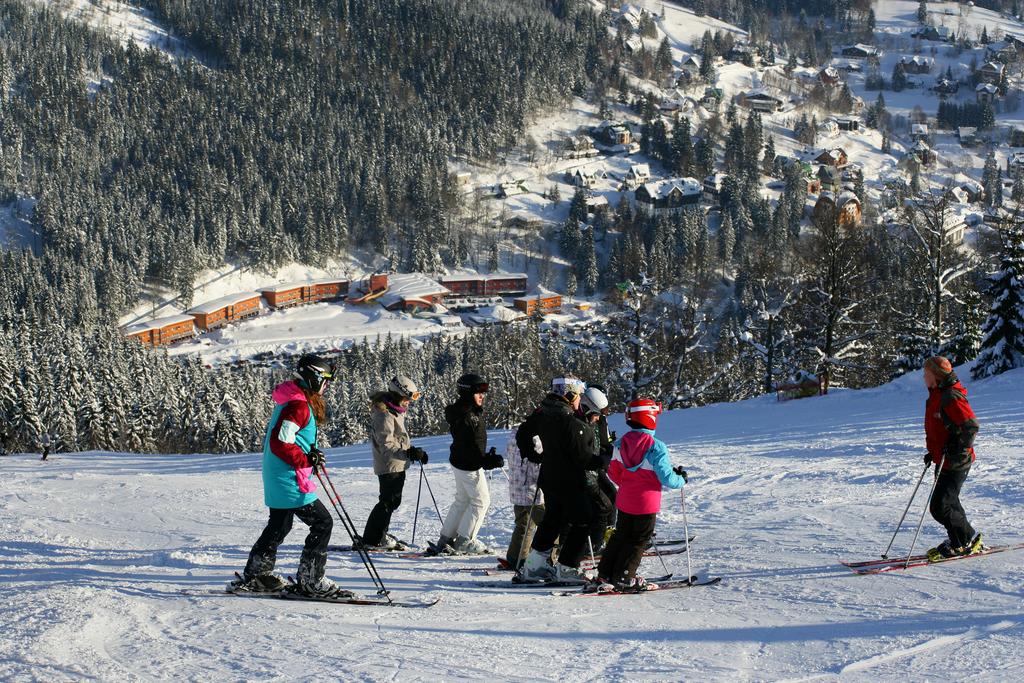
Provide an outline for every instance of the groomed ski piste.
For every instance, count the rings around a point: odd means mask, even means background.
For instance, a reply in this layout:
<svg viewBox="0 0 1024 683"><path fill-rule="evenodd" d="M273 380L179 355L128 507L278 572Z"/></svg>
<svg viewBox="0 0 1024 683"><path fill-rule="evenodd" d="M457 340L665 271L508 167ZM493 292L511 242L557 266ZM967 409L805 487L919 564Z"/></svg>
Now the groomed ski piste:
<svg viewBox="0 0 1024 683"><path fill-rule="evenodd" d="M152 456L110 453L55 454L45 463L28 454L2 459L0 498L0 676L1 680L468 680L553 681L630 680L1024 680L1024 550L873 576L854 575L840 560L871 559L882 552L922 470L922 413L926 392L918 372L882 387L860 391L835 390L825 397L778 403L773 396L664 414L658 432L692 477L685 494L695 574L724 577L720 585L587 600L475 585L495 579L456 570L468 563L491 567L495 558L413 560L373 556L396 600L441 596L429 610L184 595L182 591L219 588L240 568L265 521L258 454ZM991 545L1023 541L1024 369L976 383L960 368L981 423L977 461L962 494L970 518ZM328 450L332 477L359 526L377 497L367 445ZM512 527L505 477L491 474L492 507L480 537L503 551ZM426 473L444 513L452 494L445 437L415 440L432 455ZM346 587L367 594L372 585L356 554L334 553L327 573ZM418 470L412 470L391 531L406 540L412 532ZM663 534L681 535L680 496L666 493L659 526ZM424 488L416 542L421 545L438 534L437 517ZM293 572L305 529L298 523L278 555L281 573ZM893 549L906 553L927 493L924 486ZM939 527L927 518L917 548L922 551L942 539ZM677 577L686 577L686 555L664 558ZM647 576L665 573L655 557L641 565ZM494 432L491 441L503 446L507 433ZM348 542L337 522L334 542Z"/></svg>

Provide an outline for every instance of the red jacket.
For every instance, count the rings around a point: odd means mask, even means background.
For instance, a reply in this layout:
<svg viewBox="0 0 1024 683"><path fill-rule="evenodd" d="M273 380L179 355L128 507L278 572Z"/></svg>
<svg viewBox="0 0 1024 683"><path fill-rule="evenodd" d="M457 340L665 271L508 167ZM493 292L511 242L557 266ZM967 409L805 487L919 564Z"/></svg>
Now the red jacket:
<svg viewBox="0 0 1024 683"><path fill-rule="evenodd" d="M925 411L925 428L927 449L936 465L945 457L943 470L961 470L969 468L975 459L973 444L979 426L974 413L967 399L967 391L954 376L938 387L930 388Z"/></svg>

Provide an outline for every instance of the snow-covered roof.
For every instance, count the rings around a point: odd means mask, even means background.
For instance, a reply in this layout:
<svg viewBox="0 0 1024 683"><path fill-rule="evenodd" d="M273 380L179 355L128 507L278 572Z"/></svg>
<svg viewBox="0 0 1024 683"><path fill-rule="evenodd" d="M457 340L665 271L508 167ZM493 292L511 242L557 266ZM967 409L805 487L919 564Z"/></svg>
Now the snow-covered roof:
<svg viewBox="0 0 1024 683"><path fill-rule="evenodd" d="M927 124L919 123L911 124L911 135L917 135L921 134L923 135L927 135L929 131Z"/></svg>
<svg viewBox="0 0 1024 683"><path fill-rule="evenodd" d="M250 291L248 292L241 292L228 295L206 302L189 309L186 313L195 314L208 314L225 307L234 305L240 302L254 298L260 298L260 292Z"/></svg>
<svg viewBox="0 0 1024 683"><path fill-rule="evenodd" d="M602 195L587 197L585 200L585 204L587 207L598 208L604 206L609 206L608 198Z"/></svg>
<svg viewBox="0 0 1024 683"><path fill-rule="evenodd" d="M506 280L507 279L525 279L528 277L526 273L499 273L481 274L471 273L469 274L459 274L442 276L442 280L449 282L476 281Z"/></svg>
<svg viewBox="0 0 1024 683"><path fill-rule="evenodd" d="M702 194L703 186L697 179L690 177L683 178L672 178L659 180L647 183L642 186L650 197L656 199L664 199L676 188L684 195Z"/></svg>
<svg viewBox="0 0 1024 683"><path fill-rule="evenodd" d="M258 291L262 293L276 293L304 287L308 287L317 285L341 283L348 282L348 278L321 278L309 280L282 283L261 288Z"/></svg>
<svg viewBox="0 0 1024 683"><path fill-rule="evenodd" d="M649 164L635 164L630 166L629 173L636 177L644 176L649 177L650 175L650 168Z"/></svg>
<svg viewBox="0 0 1024 683"><path fill-rule="evenodd" d="M125 326L121 331L126 335L131 335L165 327L170 325L188 322L194 322L193 316L189 315L175 315L155 319L145 322L137 323Z"/></svg>
<svg viewBox="0 0 1024 683"><path fill-rule="evenodd" d="M995 94L998 92L998 88L994 85L990 83L979 83L976 87L976 92L983 92L989 94Z"/></svg>
<svg viewBox="0 0 1024 683"><path fill-rule="evenodd" d="M957 133L959 137L971 137L977 134L977 127L961 126L957 128Z"/></svg>
<svg viewBox="0 0 1024 683"><path fill-rule="evenodd" d="M380 303L387 308L394 304L413 299L422 299L430 296L451 293L447 288L424 275L415 273L413 274L395 274L389 275L389 284L388 291L379 298Z"/></svg>
<svg viewBox="0 0 1024 683"><path fill-rule="evenodd" d="M861 203L853 191L845 190L840 193L836 199L836 206L841 207L852 201L859 203Z"/></svg>

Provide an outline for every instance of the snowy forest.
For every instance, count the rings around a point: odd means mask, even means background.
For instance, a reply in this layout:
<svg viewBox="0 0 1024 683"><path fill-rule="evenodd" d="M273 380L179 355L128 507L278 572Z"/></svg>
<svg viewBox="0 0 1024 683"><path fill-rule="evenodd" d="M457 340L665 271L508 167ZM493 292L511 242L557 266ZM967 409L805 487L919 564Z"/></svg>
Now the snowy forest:
<svg viewBox="0 0 1024 683"><path fill-rule="evenodd" d="M1010 323L1021 309L1022 232L1015 224L971 252L956 248L947 228L945 197L919 198L909 186L896 194L906 213L899 230L869 220L860 230L846 230L837 214L801 226L807 190L795 166L775 166L774 144L758 117L727 108L723 116L692 126L685 118L669 132L655 115L654 102L629 92L620 68L628 57L587 4L568 0L307 0L285 3L167 0L143 2L195 51L195 60L170 61L156 51L124 46L47 10L0 0L0 202L32 197L33 249L0 251L0 416L7 450L32 450L45 431L59 450L115 449L146 452L232 452L257 449L269 411L268 390L285 371L205 367L124 341L112 322L138 300L144 282L165 283L189 303L196 272L228 261L257 270L295 261L318 263L359 249L386 256L398 270L431 271L461 263L467 242L489 245L486 226L465 226L445 161L455 155L487 158L517 143L531 114L575 95L627 101L643 116L643 152L683 176L723 171L720 226L713 232L703 211L656 219L635 215L626 201L588 227L582 194L553 238L570 267L567 288L606 293L618 304L594 349L581 349L542 329L539 321L473 332L461 339L379 340L337 354L342 380L331 385L324 437L332 446L364 441L368 397L398 371L410 375L426 393L408 419L414 435L443 432L442 412L458 375L469 368L492 379L487 418L493 427L512 427L534 405L552 374L570 372L608 387L615 406L639 392L677 408L756 397L802 369L824 375L833 386L871 387L914 368L936 351L961 364L983 353L982 373L1010 367L1024 331ZM750 0L716 8L766 44L785 25L808 52L831 53L827 31L794 16L826 12L857 32L856 3L767 3ZM758 190L762 172L785 184L774 206ZM884 103L871 111L876 126L885 123ZM703 54L724 49L708 34ZM612 247L604 255L595 248L596 235Z"/></svg>

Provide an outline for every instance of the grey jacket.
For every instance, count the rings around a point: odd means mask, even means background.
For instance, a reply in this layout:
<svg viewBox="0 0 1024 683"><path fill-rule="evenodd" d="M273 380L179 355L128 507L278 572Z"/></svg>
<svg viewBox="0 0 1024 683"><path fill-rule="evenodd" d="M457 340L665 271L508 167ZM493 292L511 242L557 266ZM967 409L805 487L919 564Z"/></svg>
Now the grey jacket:
<svg viewBox="0 0 1024 683"><path fill-rule="evenodd" d="M371 396L371 438L373 450L373 467L375 475L404 472L410 464L405 452L412 444L404 424L405 414L393 412L386 404L390 396L386 391Z"/></svg>

